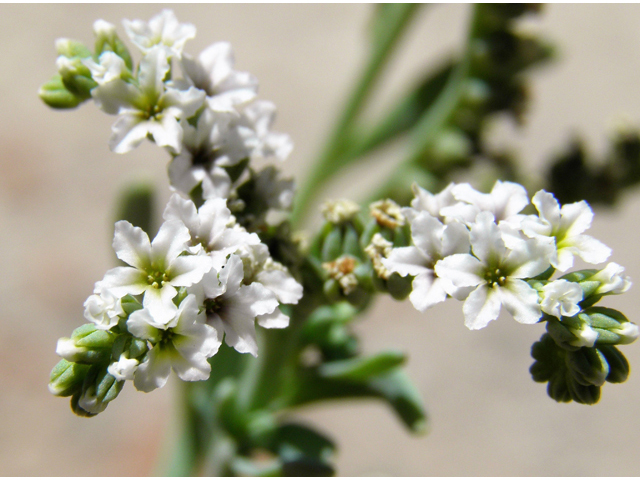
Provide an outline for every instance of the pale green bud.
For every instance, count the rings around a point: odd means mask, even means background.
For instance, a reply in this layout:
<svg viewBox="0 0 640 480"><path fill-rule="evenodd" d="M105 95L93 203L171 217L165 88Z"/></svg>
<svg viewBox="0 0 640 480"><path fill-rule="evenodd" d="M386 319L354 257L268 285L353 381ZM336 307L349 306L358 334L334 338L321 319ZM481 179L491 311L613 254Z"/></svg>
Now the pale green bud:
<svg viewBox="0 0 640 480"><path fill-rule="evenodd" d="M86 58L91 56L91 52L85 45L78 41L65 38L61 38L56 40L55 44L58 55L64 56L68 58L72 58L76 57L81 58Z"/></svg>
<svg viewBox="0 0 640 480"><path fill-rule="evenodd" d="M81 388L83 382L91 366L79 364L62 359L52 370L48 387L50 392L54 395L59 396L68 396L72 395Z"/></svg>
<svg viewBox="0 0 640 480"><path fill-rule="evenodd" d="M38 93L41 99L50 107L58 109L65 109L74 108L84 101L84 99L77 96L68 90L64 84L60 75L55 75L52 79L43 85L40 89Z"/></svg>

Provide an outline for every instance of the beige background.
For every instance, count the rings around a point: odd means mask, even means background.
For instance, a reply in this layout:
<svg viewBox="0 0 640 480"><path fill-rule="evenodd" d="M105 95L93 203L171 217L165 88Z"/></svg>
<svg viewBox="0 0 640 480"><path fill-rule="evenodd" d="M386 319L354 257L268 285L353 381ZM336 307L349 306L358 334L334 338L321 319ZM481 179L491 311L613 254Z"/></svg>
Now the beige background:
<svg viewBox="0 0 640 480"><path fill-rule="evenodd" d="M81 304L111 263L112 203L118 190L132 176L151 179L166 193L165 154L148 144L123 157L111 153L106 144L113 121L90 104L71 112L49 111L37 97L38 87L54 73L54 39L64 36L92 43L91 23L99 17L120 25L121 18L149 18L160 9L152 5L4 5L0 7L1 91L0 130L0 239L0 475L144 475L152 473L171 414L172 388L144 395L129 386L105 413L92 420L73 417L66 399L51 397L46 388L49 371L56 362L55 341L83 322ZM602 401L595 407L556 403L547 398L544 386L530 381L530 345L542 334L543 326L521 326L506 315L478 333L465 329L459 303L451 301L420 316L409 304L382 299L371 316L358 324L367 352L391 346L406 349L410 355L409 371L424 397L431 417L428 436L411 437L382 404L364 402L308 408L301 415L334 437L341 447L337 462L341 475L638 475L640 471L640 375L635 371L624 385L605 385ZM318 150L363 59L366 26L371 8L367 5L181 6L174 7L180 20L196 24L199 36L186 47L193 55L217 39L232 41L239 69L251 71L260 79L261 96L279 105L278 130L290 133L297 146L283 170L300 177ZM498 140L518 148L532 173L576 131L584 135L594 151L603 152L610 123L625 112L636 125L640 120L640 7L631 5L551 5L541 21L529 24L557 41L561 53L559 63L532 76L533 103L523 133L498 125ZM425 63L442 57L461 43L469 7L443 4L423 11L391 65L380 92L386 101L415 78ZM634 191L616 211L599 211L591 233L614 249L612 260L625 265L629 274L640 282L640 258L637 253L639 195ZM607 302L638 322L638 285L630 294ZM640 364L640 344L622 348L636 370ZM329 195L358 193L348 180L341 180ZM400 145L379 158L393 158L402 151Z"/></svg>

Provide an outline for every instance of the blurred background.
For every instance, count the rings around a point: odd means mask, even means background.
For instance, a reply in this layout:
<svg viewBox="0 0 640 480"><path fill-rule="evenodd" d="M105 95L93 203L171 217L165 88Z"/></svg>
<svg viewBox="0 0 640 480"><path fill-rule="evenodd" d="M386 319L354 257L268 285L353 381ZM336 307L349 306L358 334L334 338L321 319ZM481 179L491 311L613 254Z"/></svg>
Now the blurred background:
<svg viewBox="0 0 640 480"><path fill-rule="evenodd" d="M108 410L92 420L73 416L66 400L54 397L47 390L48 374L58 359L54 352L57 339L83 323L83 302L114 261L111 245L115 199L123 186L133 178L149 179L160 191L159 213L168 197L167 155L149 143L122 157L110 152L107 143L113 120L89 103L74 111L50 111L37 96L38 88L55 73L55 38L68 37L93 45L92 22L100 17L117 25L122 38L121 18L147 20L160 11L157 5L0 5L0 48L5 62L0 79L2 106L0 113L0 246L0 475L153 475L173 416L173 385L149 394L139 393L130 384ZM372 402L318 405L297 414L334 438L339 446L338 473L342 475L469 475L564 476L637 475L640 470L640 374L640 344L621 347L633 367L629 381L620 385L605 385L599 405L556 404L530 376L530 346L544 331L543 325L521 326L505 315L482 331L471 332L464 327L460 302L450 301L421 315L409 304L383 298L356 327L368 352L392 346L409 351L408 371L424 397L430 418L428 435L412 437L384 405ZM372 6L360 5L178 5L173 8L180 21L196 24L198 35L184 50L194 55L214 41L227 40L233 44L239 70L251 71L260 80L260 97L277 103L279 114L275 129L292 135L296 148L282 169L301 179L319 150L366 56L366 29ZM496 141L517 149L528 169L537 170L578 132L592 151L602 156L612 125L623 116L640 126L640 5L549 5L539 21L527 24L557 43L558 62L532 74L531 105L521 132L507 125L496 125ZM437 62L462 44L470 10L467 5L438 5L422 10L389 67L380 89L380 109L415 80L430 62ZM625 266L627 274L640 283L640 257L638 251L640 192L630 192L615 210L598 210L590 233L613 249L611 260ZM375 181L352 168L325 195L356 197ZM638 285L628 294L605 302L638 323ZM384 175L402 152L401 144L375 159L377 175Z"/></svg>

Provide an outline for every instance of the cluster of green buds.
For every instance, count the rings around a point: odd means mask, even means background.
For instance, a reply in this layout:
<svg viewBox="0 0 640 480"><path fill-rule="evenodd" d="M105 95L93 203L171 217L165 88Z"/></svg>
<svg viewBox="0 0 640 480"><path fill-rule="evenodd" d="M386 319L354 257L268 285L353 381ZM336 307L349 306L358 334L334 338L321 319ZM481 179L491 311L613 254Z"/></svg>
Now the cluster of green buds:
<svg viewBox="0 0 640 480"><path fill-rule="evenodd" d="M59 339L55 352L63 358L53 369L50 376L49 391L56 396L71 397L71 409L79 416L92 417L105 410L108 404L118 396L128 376L127 369L135 368L142 360L148 350L147 342L131 335L126 328L126 322L129 314L142 308L141 304L131 296L127 296L121 302L122 308L118 317L118 324L110 330L99 329L94 323L86 323L73 331L71 337Z"/></svg>
<svg viewBox="0 0 640 480"><path fill-rule="evenodd" d="M599 400L601 387L605 382L620 383L626 381L629 373L629 365L626 358L615 346L633 343L640 333L637 325L631 322L619 311L607 307L594 306L604 295L623 293L630 285L624 278L614 276L615 264L611 264L603 270L584 270L573 272L560 278L580 285L584 299L579 304L579 312L572 315L564 315L559 318L548 314L544 315L542 321L546 321L547 332L532 348L532 355L536 362L532 365L530 370L534 380L538 382L548 382L547 390L550 397L559 402L575 401L584 404L594 404Z"/></svg>
<svg viewBox="0 0 640 480"><path fill-rule="evenodd" d="M324 282L323 291L331 303L345 300L354 305L364 307L375 292L385 292L400 300L405 299L411 291L411 284L410 280L388 271L381 262L392 248L409 245L410 237L410 230L399 205L388 199L373 202L369 207L369 218L365 218L357 204L348 200L329 201L325 203L322 210L326 221L310 250L310 256Z"/></svg>

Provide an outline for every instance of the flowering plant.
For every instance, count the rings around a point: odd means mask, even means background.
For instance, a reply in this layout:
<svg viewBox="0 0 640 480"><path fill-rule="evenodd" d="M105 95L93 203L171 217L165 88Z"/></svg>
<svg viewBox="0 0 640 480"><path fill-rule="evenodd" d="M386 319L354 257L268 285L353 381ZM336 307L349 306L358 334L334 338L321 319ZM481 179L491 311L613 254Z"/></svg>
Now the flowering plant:
<svg viewBox="0 0 640 480"><path fill-rule="evenodd" d="M148 138L169 155L168 175L173 192L155 236L144 197L133 197L122 219L115 224L113 247L122 264L106 272L84 304L87 323L59 341L56 352L63 358L51 372L49 388L54 395L70 397L74 413L88 418L104 411L128 381L145 393L164 386L173 370L185 384L185 408L190 419L184 426L184 444L169 471L175 474L304 475L332 473L333 441L305 425L281 420L281 412L324 399L382 398L412 431L422 432L427 418L419 395L401 368L407 357L393 350L364 357L350 324L380 294L406 299L421 313L450 298L463 302L461 319L470 330L485 328L504 309L521 324L546 323L547 333L532 347L534 381L546 383L549 396L559 402L597 403L603 384L625 381L630 367L616 345L634 342L639 328L618 311L597 304L604 296L624 293L632 286L622 267L612 262L595 269L572 270L576 259L597 266L607 261L612 250L586 233L594 217L589 203L576 197L576 189L559 180L568 162L561 158L531 201L514 165L486 146L481 135L486 119L498 112L518 116L524 104L522 71L545 60L551 53L542 41L517 34L513 24L532 7L477 5L474 9L467 50L462 58L427 79L377 126L361 136L355 124L373 81L417 8L413 5L384 5L376 12L371 65L306 185L295 195L293 182L272 165L258 167L261 161L284 161L294 148L288 135L272 131L276 106L257 97L257 80L249 73L236 71L230 44L216 42L195 58L184 52L186 42L195 36L195 26L180 23L169 9L148 21L124 21L125 32L142 56L137 65L113 25L100 19L93 25L97 43L93 52L77 41L58 39L57 75L42 87L40 97L52 108L72 108L92 99L105 113L117 116L108 145L115 153L128 153ZM368 205L368 212L349 200L327 201L322 207L325 223L308 243L295 232L318 188L341 168L409 130L417 140L409 157ZM489 194L451 178L478 157L496 164ZM586 182L604 175L572 160ZM635 173L625 157L612 159ZM621 144L639 139L620 138Z"/></svg>

